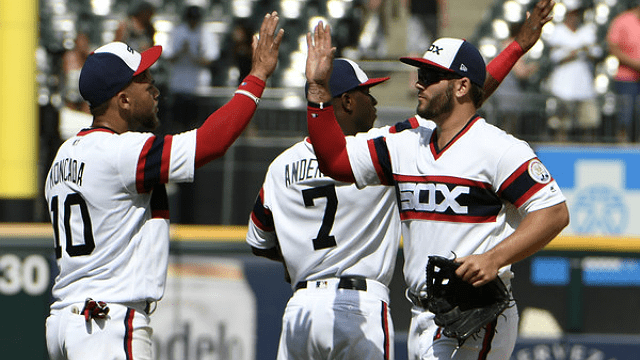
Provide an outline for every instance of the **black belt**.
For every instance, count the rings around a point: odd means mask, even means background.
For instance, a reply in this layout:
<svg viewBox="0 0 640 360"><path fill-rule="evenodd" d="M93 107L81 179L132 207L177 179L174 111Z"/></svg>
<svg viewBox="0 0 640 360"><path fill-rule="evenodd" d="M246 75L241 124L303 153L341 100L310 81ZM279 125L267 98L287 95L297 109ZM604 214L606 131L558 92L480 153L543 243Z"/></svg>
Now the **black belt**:
<svg viewBox="0 0 640 360"><path fill-rule="evenodd" d="M365 291L367 290L367 284L365 278L355 277L340 277L340 279L337 288L342 289L354 290ZM307 281L302 281L297 283L295 288L296 290L303 289L307 288ZM316 287L321 287L324 280L316 280Z"/></svg>

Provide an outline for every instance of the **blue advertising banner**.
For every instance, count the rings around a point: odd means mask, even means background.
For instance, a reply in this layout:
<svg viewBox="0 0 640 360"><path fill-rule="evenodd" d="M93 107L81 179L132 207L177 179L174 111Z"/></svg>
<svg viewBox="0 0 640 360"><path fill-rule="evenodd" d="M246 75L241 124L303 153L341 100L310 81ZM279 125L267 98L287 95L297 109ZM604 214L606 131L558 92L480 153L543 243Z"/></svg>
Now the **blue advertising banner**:
<svg viewBox="0 0 640 360"><path fill-rule="evenodd" d="M631 220L640 218L640 166L640 148L630 147L608 147L540 146L535 149L538 156L551 173L567 198L567 202L571 215L571 224L562 234L567 235L617 235L640 236L640 222Z"/></svg>
<svg viewBox="0 0 640 360"><path fill-rule="evenodd" d="M640 358L640 337L636 335L572 335L557 339L519 339L510 360L635 360Z"/></svg>
<svg viewBox="0 0 640 360"><path fill-rule="evenodd" d="M582 284L588 286L640 286L640 259L635 258L608 256L588 256L580 259L581 279ZM562 257L534 256L531 261L531 280L532 284L540 286L567 286L570 282L570 274L571 268L570 259Z"/></svg>

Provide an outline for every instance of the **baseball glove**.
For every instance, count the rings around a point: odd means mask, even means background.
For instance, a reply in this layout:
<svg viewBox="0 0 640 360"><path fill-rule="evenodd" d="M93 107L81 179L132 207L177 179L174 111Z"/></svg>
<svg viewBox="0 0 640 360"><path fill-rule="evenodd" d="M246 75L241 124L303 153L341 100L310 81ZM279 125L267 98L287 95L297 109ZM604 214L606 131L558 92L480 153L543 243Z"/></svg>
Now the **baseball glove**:
<svg viewBox="0 0 640 360"><path fill-rule="evenodd" d="M427 291L426 306L428 310L435 314L435 324L443 328L443 335L457 339L460 347L469 337L477 333L488 324L492 322L509 306L511 299L510 294L503 282L499 277L481 287L475 287L458 277L455 272L459 265L452 260L438 256L429 256L426 272L427 284Z"/></svg>

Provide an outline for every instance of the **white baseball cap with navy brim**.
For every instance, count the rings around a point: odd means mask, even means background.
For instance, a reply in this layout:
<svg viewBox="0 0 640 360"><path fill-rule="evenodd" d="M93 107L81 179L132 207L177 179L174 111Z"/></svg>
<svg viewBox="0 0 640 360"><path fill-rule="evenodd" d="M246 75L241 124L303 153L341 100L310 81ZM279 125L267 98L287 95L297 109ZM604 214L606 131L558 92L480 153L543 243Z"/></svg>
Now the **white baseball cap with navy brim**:
<svg viewBox="0 0 640 360"><path fill-rule="evenodd" d="M454 38L440 38L433 42L422 58L412 57L401 57L400 61L409 65L424 68L429 68L440 71L451 72L470 79L475 84L483 88L486 76L486 66L483 58L478 49L466 40Z"/></svg>
<svg viewBox="0 0 640 360"><path fill-rule="evenodd" d="M82 96L93 107L100 105L110 99L123 89L132 81L133 77L140 74L152 66L161 55L162 47L158 45L152 47L141 53L136 51L126 44L121 42L111 42L93 51L87 58L82 68L79 79L79 89Z"/></svg>

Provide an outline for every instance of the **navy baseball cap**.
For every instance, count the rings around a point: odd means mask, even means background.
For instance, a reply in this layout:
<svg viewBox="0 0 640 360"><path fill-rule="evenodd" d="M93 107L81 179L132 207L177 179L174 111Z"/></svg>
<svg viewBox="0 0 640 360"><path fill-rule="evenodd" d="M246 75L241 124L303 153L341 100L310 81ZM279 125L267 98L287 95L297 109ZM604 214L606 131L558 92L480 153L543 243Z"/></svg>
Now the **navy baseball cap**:
<svg viewBox="0 0 640 360"><path fill-rule="evenodd" d="M345 58L338 58L333 60L333 69L330 81L330 86L332 97L337 97L348 91L352 90L358 87L373 86L381 83L391 78L388 77L369 79L362 69L353 61Z"/></svg>
<svg viewBox="0 0 640 360"><path fill-rule="evenodd" d="M150 48L143 52L139 53L123 42L112 42L97 49L88 56L82 68L79 79L79 91L82 96L94 108L110 99L123 89L132 81L133 77L142 73L154 64L161 55L162 47L158 45Z"/></svg>
<svg viewBox="0 0 640 360"><path fill-rule="evenodd" d="M422 58L405 57L401 57L399 61L413 66L425 68L431 68L442 71L455 73L463 77L467 77L475 84L483 88L486 76L486 66L483 57L475 46L463 39L449 38L440 38L433 42Z"/></svg>
<svg viewBox="0 0 640 360"><path fill-rule="evenodd" d="M333 62L333 69L329 83L331 91L332 97L337 97L345 93L358 87L369 86L373 86L381 83L391 78L388 77L369 79L362 69L353 61L345 58L336 58ZM305 94L308 90L308 82L305 85Z"/></svg>

